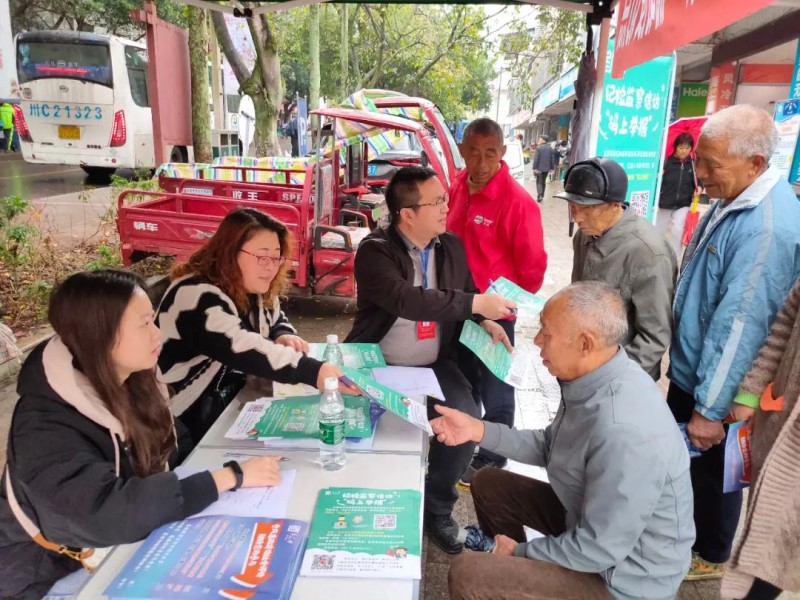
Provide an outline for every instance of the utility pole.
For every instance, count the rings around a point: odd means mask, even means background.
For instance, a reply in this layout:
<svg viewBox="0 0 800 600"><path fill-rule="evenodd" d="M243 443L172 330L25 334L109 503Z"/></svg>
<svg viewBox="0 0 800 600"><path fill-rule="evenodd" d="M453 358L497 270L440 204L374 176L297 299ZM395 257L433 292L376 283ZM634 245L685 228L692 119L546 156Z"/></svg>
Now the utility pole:
<svg viewBox="0 0 800 600"><path fill-rule="evenodd" d="M499 75L498 80L498 87L496 103L497 103L496 110L496 117L495 121L499 123L500 104L500 100L502 88L502 78L503 74L504 62L501 66Z"/></svg>

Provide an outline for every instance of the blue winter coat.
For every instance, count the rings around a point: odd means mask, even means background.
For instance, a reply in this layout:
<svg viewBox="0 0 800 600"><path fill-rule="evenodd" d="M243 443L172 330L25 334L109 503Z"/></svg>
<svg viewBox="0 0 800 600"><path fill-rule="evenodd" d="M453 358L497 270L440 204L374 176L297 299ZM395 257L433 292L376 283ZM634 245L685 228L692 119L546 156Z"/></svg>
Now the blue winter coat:
<svg viewBox="0 0 800 600"><path fill-rule="evenodd" d="M685 253L674 299L674 325L668 376L671 381L695 398L697 411L708 419L723 420L728 413L739 384L749 368L768 334L772 322L800 273L800 203L786 179L771 167L725 208L717 201L700 222Z"/></svg>

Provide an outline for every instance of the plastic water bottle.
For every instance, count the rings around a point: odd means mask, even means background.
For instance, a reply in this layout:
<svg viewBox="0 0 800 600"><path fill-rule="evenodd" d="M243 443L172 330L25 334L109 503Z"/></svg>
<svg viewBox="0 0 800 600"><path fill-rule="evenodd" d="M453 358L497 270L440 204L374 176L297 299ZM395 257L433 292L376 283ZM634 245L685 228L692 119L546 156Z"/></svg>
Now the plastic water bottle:
<svg viewBox="0 0 800 600"><path fill-rule="evenodd" d="M344 366L344 361L342 352L339 346L338 337L336 334L329 334L326 338L326 342L327 344L323 354L323 361L340 367Z"/></svg>
<svg viewBox="0 0 800 600"><path fill-rule="evenodd" d="M321 461L324 470L333 471L341 469L345 466L345 408L343 399L338 390L338 379L334 377L328 377L324 383L325 389L320 399L319 412L320 436L319 440Z"/></svg>

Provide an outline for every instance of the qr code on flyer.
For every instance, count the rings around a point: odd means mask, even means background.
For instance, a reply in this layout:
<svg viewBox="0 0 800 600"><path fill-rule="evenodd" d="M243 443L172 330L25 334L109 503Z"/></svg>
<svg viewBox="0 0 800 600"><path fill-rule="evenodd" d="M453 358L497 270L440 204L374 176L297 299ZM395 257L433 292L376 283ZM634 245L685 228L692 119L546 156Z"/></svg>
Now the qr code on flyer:
<svg viewBox="0 0 800 600"><path fill-rule="evenodd" d="M315 554L312 561L311 570L313 571L332 570L334 567L334 555L330 554Z"/></svg>
<svg viewBox="0 0 800 600"><path fill-rule="evenodd" d="M632 192L630 204L632 208L639 216L646 217L649 205L650 191L640 191L636 192Z"/></svg>
<svg viewBox="0 0 800 600"><path fill-rule="evenodd" d="M305 424L301 422L289 422L284 425L284 431L289 432L300 432L304 430Z"/></svg>
<svg viewBox="0 0 800 600"><path fill-rule="evenodd" d="M390 514L380 514L374 515L373 522L373 529L380 530L392 530L396 529L397 523L396 524L397 519L396 515Z"/></svg>

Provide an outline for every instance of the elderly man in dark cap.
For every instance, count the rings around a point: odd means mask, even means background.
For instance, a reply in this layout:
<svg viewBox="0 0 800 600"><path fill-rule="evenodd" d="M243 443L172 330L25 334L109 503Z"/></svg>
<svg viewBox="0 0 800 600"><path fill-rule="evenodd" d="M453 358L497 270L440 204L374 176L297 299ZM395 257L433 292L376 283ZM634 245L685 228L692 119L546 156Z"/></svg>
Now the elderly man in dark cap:
<svg viewBox="0 0 800 600"><path fill-rule="evenodd" d="M580 230L574 238L574 253L572 282L592 280L604 281L619 291L624 302L628 321L628 333L621 343L629 356L657 381L661 375L661 362L670 342L672 329L672 302L677 271L677 260L672 248L651 224L629 207L626 201L628 177L623 168L615 161L599 157L575 163L567 172L564 192L555 196L569 201L571 216Z"/></svg>

